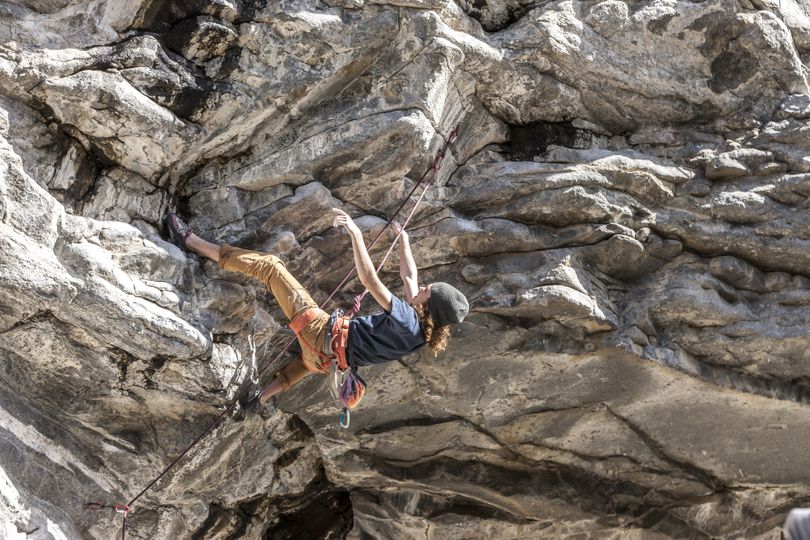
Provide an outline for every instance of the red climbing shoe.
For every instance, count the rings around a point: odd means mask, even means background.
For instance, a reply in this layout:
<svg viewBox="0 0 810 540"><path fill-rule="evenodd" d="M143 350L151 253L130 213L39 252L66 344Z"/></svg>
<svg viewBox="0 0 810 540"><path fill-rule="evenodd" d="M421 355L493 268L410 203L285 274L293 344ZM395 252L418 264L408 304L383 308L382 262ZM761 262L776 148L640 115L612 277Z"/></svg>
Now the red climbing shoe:
<svg viewBox="0 0 810 540"><path fill-rule="evenodd" d="M189 235L195 231L190 227L173 212L168 212L164 219L164 223L169 235L170 241L177 246L186 251L191 251L186 245L186 241Z"/></svg>

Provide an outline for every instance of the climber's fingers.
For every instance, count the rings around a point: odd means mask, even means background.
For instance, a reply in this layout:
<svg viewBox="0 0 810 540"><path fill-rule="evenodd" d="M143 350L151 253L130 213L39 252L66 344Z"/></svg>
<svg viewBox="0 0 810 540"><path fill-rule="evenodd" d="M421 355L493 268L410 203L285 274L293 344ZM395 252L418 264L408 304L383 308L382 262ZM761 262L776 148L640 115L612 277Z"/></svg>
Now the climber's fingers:
<svg viewBox="0 0 810 540"><path fill-rule="evenodd" d="M342 226L345 227L346 231L350 233L355 229L358 229L352 218L344 211L337 208L333 208L332 210L335 214L333 222L333 227L338 227Z"/></svg>

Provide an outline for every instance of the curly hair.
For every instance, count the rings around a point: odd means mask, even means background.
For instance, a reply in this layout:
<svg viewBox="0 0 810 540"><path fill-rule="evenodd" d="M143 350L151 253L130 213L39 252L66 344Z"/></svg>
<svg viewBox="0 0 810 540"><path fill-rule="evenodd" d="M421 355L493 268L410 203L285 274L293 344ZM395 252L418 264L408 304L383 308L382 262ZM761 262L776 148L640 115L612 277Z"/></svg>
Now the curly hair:
<svg viewBox="0 0 810 540"><path fill-rule="evenodd" d="M412 306L417 313L424 338L434 354L435 357L446 348L450 335L451 329L449 325L444 325L437 327L429 311L429 307L423 304L417 304Z"/></svg>

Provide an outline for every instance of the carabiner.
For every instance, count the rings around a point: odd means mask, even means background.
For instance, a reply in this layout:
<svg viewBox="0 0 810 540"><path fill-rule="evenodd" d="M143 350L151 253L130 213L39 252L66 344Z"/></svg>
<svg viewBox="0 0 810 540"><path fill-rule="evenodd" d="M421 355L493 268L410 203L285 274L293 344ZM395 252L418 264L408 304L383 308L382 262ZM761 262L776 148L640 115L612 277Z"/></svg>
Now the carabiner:
<svg viewBox="0 0 810 540"><path fill-rule="evenodd" d="M344 407L341 411L339 415L339 422L341 427L345 429L349 427L350 423L350 412L348 408Z"/></svg>

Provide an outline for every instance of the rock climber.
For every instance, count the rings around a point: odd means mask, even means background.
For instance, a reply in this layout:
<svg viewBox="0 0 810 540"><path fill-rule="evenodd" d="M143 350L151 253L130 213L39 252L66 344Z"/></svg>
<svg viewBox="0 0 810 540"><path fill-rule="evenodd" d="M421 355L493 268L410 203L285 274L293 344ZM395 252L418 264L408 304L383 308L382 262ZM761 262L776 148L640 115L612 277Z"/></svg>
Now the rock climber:
<svg viewBox="0 0 810 540"><path fill-rule="evenodd" d="M184 250L189 250L218 262L223 269L242 273L259 279L270 289L297 336L302 352L301 356L276 373L269 384L248 394L241 404L248 411L259 412L272 397L288 389L312 373L328 373L334 360L342 369L359 367L391 361L412 353L428 344L435 356L446 348L452 324L460 323L468 313L469 304L462 292L447 283L437 282L420 287L417 278L417 268L412 255L408 234L394 221L395 234L401 232L399 245L400 275L403 283L404 301L390 292L377 275L366 247L361 231L349 215L340 209L334 209L334 226L344 228L351 238L354 261L359 279L384 311L373 315L348 318L338 311L330 315L318 307L304 287L289 273L280 259L273 255L209 242L200 237L174 213L167 213L165 221L171 241Z"/></svg>

